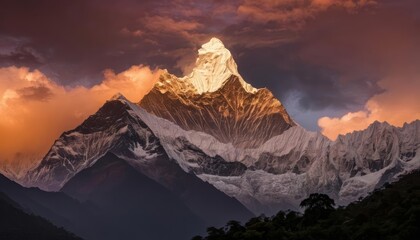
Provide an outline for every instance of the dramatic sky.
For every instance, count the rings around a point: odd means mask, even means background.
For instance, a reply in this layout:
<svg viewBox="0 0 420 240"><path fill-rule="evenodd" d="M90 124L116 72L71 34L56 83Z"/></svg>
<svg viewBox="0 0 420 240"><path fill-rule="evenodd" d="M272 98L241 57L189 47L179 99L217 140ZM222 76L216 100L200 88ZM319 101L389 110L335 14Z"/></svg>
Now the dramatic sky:
<svg viewBox="0 0 420 240"><path fill-rule="evenodd" d="M133 101L138 101L151 86L159 74L159 69L166 69L179 76L189 73L194 62L197 49L213 36L220 38L231 51L245 80L256 87L267 87L280 99L296 122L310 130L320 131L333 140L337 135L365 128L375 120L386 121L399 126L405 122L420 118L420 0L261 0L205 1L183 0L162 1L132 0L25 0L0 0L0 161L43 155L62 131L72 129L116 92L121 92Z"/></svg>

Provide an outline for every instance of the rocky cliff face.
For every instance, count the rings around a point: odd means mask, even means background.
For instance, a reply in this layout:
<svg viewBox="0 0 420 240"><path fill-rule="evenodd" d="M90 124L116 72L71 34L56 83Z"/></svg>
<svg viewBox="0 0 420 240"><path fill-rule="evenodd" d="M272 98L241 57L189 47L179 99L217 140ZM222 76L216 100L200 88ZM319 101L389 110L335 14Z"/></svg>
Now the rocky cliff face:
<svg viewBox="0 0 420 240"><path fill-rule="evenodd" d="M164 150L157 139L152 132L141 120L134 116L130 115L130 106L123 103L124 97L119 94L106 103L96 114L92 115L79 126L73 130L63 133L60 137L54 144L38 166L28 174L26 181L47 190L59 190L65 182L66 182L78 172L90 166L98 159L109 151L116 152L129 158L139 158L152 160L160 157L166 155Z"/></svg>
<svg viewBox="0 0 420 240"><path fill-rule="evenodd" d="M237 71L237 67L230 53L219 40L213 39L199 50L199 55L194 70L190 75L180 79L166 72L161 77L149 94L144 97L138 105L157 116L171 121L186 130L193 130L207 133L224 143L231 143L238 148L253 148L261 145L274 136L279 135L289 128L295 125L282 104L273 95L268 89L255 89L244 81Z"/></svg>

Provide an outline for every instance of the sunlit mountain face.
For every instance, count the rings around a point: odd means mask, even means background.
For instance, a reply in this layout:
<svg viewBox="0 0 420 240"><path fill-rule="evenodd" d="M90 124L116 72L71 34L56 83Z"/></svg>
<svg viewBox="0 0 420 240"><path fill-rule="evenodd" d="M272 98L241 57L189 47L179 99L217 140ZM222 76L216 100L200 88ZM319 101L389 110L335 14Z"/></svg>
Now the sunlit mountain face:
<svg viewBox="0 0 420 240"><path fill-rule="evenodd" d="M412 239L418 219L415 184L410 183L420 169L420 128L419 67L420 61L419 3L415 1L273 1L194 2L184 1L103 1L100 5L84 1L41 1L35 2L0 1L0 186L0 208L8 214L1 217L0 236L17 240L21 236L38 236L43 239L58 239L60 234L67 239L189 239L208 230L209 239L217 239L268 224L270 229L258 228L259 234L275 233L280 238L302 234L332 237L330 232L314 231L325 223L347 218L356 229L357 222L366 223L364 215L349 212L365 208L378 213L369 202L384 196L382 204L392 209L397 198L388 197L394 185L409 184L397 193L408 197L403 208L391 210L389 216L394 224L404 215L405 224L391 227L377 220L369 233L357 230L356 235L379 236L384 225L394 232L402 232L401 239ZM341 233L344 239L351 239L348 229ZM255 217L263 214L274 218ZM31 224L30 228L20 229L26 224ZM346 210L334 210L341 205Z"/></svg>
<svg viewBox="0 0 420 240"><path fill-rule="evenodd" d="M286 111L283 105L273 95L268 89L256 89L244 81L237 70L237 66L229 50L227 50L219 39L213 38L198 50L199 55L195 67L190 75L180 78L166 72L162 74L157 84L140 102L141 107L157 116L170 120L186 130L194 130L207 133L224 143L231 143L235 146L243 148L251 148L258 147L274 136L279 135L289 128L296 125Z"/></svg>

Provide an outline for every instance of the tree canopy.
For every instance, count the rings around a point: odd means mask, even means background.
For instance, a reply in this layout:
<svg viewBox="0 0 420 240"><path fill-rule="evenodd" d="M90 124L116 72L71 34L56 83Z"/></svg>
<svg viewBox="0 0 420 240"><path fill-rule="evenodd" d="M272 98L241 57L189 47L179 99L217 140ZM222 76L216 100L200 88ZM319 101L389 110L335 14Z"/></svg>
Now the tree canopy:
<svg viewBox="0 0 420 240"><path fill-rule="evenodd" d="M207 236L196 236L193 240L313 240L331 239L338 240L362 240L367 239L394 240L417 239L420 234L420 172L415 172L401 178L398 182L384 185L382 189L375 191L365 198L344 207L334 208L335 202L325 194L312 194L306 199L301 202L300 206L306 210L302 213L291 211L281 211L273 217L260 216L252 218L244 224L234 221L230 221L224 227L218 228L213 227L208 229Z"/></svg>

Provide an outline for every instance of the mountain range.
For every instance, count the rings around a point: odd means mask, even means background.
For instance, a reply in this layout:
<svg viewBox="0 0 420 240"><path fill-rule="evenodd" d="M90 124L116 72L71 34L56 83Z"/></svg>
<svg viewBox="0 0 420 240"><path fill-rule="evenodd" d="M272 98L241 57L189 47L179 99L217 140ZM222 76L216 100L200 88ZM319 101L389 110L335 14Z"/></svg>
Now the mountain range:
<svg viewBox="0 0 420 240"><path fill-rule="evenodd" d="M66 207L50 210L38 201L25 204L31 209L40 209L37 213L87 239L114 239L118 236L146 236L150 239L184 239L203 230L207 225L221 225L230 219L243 220L262 213L271 215L280 210L298 210L300 201L312 193L326 193L343 206L364 196L388 182L396 181L400 176L420 168L420 120L397 127L385 123L375 122L365 130L342 135L333 141L316 132L310 132L295 123L279 100L267 89L256 89L246 82L238 72L237 66L230 52L219 39L213 38L199 49L196 65L191 74L181 78L164 71L151 91L136 104L118 93L79 126L62 134L35 168L29 170L25 177L12 179L27 187L37 187L41 189L18 190L24 192L40 192L37 196L62 196L56 198L66 198L77 211L83 211L87 216L72 216L68 213L56 214ZM76 221L79 217L96 223L98 228L86 229ZM27 201L20 195L13 200ZM144 235L138 235L137 225Z"/></svg>

